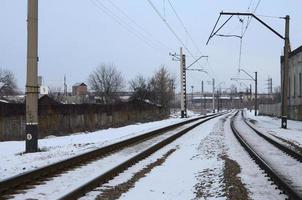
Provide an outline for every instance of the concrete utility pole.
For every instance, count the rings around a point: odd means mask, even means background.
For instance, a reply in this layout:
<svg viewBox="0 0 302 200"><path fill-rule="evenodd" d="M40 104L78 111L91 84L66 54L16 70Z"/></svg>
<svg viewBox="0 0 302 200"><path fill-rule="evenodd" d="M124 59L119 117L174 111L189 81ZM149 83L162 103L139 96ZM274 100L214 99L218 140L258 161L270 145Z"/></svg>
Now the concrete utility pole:
<svg viewBox="0 0 302 200"><path fill-rule="evenodd" d="M203 109L202 108L203 108L202 104L203 106L203 101L202 100L204 93L204 83L205 82L201 81L201 93L200 100L201 106L200 104L201 107L201 114Z"/></svg>
<svg viewBox="0 0 302 200"><path fill-rule="evenodd" d="M38 152L38 96L39 92L38 79L38 66L37 68L38 62L38 0L28 0L28 8L27 31L28 34L27 39L27 72L26 95L26 128L25 132L26 136L26 152Z"/></svg>
<svg viewBox="0 0 302 200"><path fill-rule="evenodd" d="M186 61L184 53L183 55L182 46L180 49L180 77L181 85L180 83L181 95L181 118L185 118L187 117L186 98Z"/></svg>
<svg viewBox="0 0 302 200"><path fill-rule="evenodd" d="M255 114L253 115L257 116L258 106L258 99L257 84L257 72L255 72L255 80L254 78L255 82Z"/></svg>
<svg viewBox="0 0 302 200"><path fill-rule="evenodd" d="M192 84L191 88L192 92L191 90L191 109L193 109L193 103L194 93L193 95L194 86Z"/></svg>
<svg viewBox="0 0 302 200"><path fill-rule="evenodd" d="M67 97L67 88L66 79L66 75L64 75L64 96Z"/></svg>
<svg viewBox="0 0 302 200"><path fill-rule="evenodd" d="M221 111L220 110L219 99L219 91L217 89L217 112Z"/></svg>
<svg viewBox="0 0 302 200"><path fill-rule="evenodd" d="M169 53L170 56L173 56L171 60L180 61L180 76L181 100L181 118L187 117L187 108L186 89L186 70L189 70L203 72L207 73L205 70L201 69L188 69L200 60L202 58L207 57L209 56L201 56L192 63L187 67L186 66L186 57L183 53L182 47L180 47L180 52L179 56L175 53Z"/></svg>
<svg viewBox="0 0 302 200"><path fill-rule="evenodd" d="M212 87L213 90L212 93L212 102L213 106L212 104L213 113L215 113L215 80L213 77L212 82L213 89Z"/></svg>
<svg viewBox="0 0 302 200"><path fill-rule="evenodd" d="M251 76L247 71L241 68L239 68L239 72L241 72L241 71L245 73L246 75L250 77L249 79L233 78L230 79L233 80L237 80L235 81L242 80L253 80L255 83L255 97L254 106L255 112L255 116L257 116L258 104L258 99L257 84L257 72L253 72L255 73L255 77Z"/></svg>
<svg viewBox="0 0 302 200"><path fill-rule="evenodd" d="M279 37L284 40L284 60L283 69L280 70L283 71L281 79L282 89L281 114L281 128L287 129L287 125L288 105L288 98L287 100L288 90L288 78L289 62L288 62L290 50L289 34L289 30L290 16L288 15L281 19L285 19L285 36L283 36L259 18L253 13L225 12L221 12L213 29L210 35L206 44L208 44L210 40L213 36L217 35L218 31L221 30L224 25L234 16L250 16L254 18L263 25ZM219 20L222 15L229 15L230 17L215 31L217 25Z"/></svg>
<svg viewBox="0 0 302 200"><path fill-rule="evenodd" d="M290 49L289 46L289 22L290 18L289 15L286 15L285 20L285 33L284 42L285 40L284 49L284 60L283 71L283 75L282 80L283 78L282 85L282 100L281 105L282 103L281 114L281 127L285 129L287 128L287 124L288 108L288 101L287 97L291 94L288 94L288 77L289 65L289 61L288 63Z"/></svg>
<svg viewBox="0 0 302 200"><path fill-rule="evenodd" d="M250 94L249 103L250 113L252 110L252 104L251 106L252 102L252 86L250 83Z"/></svg>

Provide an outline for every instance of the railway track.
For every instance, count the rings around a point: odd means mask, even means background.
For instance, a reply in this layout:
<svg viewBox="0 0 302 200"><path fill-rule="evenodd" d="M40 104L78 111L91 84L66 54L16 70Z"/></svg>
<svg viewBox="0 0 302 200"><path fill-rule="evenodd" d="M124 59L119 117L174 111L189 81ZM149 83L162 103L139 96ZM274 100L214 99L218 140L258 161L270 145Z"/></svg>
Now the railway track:
<svg viewBox="0 0 302 200"><path fill-rule="evenodd" d="M33 194L39 194L41 198L48 197L47 190L51 188L61 187L56 194L49 194L51 199L75 199L80 197L94 188L109 180L135 163L147 157L159 149L172 142L187 132L199 125L222 114L216 114L192 119L172 125L153 131L103 147L44 167L0 181L0 198L10 198L23 199L33 197L38 198ZM78 183L80 179L81 184Z"/></svg>
<svg viewBox="0 0 302 200"><path fill-rule="evenodd" d="M243 115L240 116L238 111L231 119L231 128L235 136L244 148L255 161L261 169L263 169L274 182L290 199L301 200L302 198L302 181L300 180L302 175L302 165L301 161L302 159L301 155L293 153L293 151L285 146L274 141L270 138L265 137L265 135L259 131L252 127L242 119Z"/></svg>
<svg viewBox="0 0 302 200"><path fill-rule="evenodd" d="M241 112L242 118L243 118L246 125L248 126L256 133L261 137L265 139L267 141L281 150L285 153L291 156L301 162L302 162L302 154L294 150L290 147L289 146L284 144L285 143L278 142L275 138L274 140L273 136L271 137L266 134L263 133L256 128L249 122L247 120L244 116L243 112Z"/></svg>

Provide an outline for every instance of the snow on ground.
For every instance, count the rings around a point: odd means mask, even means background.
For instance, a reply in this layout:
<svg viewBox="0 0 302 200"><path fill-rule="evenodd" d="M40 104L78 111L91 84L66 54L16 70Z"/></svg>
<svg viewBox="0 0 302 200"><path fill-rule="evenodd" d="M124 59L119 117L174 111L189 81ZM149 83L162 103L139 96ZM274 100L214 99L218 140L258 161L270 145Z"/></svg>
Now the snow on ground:
<svg viewBox="0 0 302 200"><path fill-rule="evenodd" d="M298 161L292 157L287 155L281 150L276 147L265 140L257 134L251 129L241 120L235 120L235 126L240 132L242 136L250 145L254 150L259 155L269 164L271 168L275 170L278 174L283 176L289 183L294 188L302 195L302 181L300 177L302 176L302 169L301 171L302 166L301 162ZM237 116L240 119L241 115Z"/></svg>
<svg viewBox="0 0 302 200"><path fill-rule="evenodd" d="M25 191L19 192L18 194L14 195L14 199L30 199L31 197L35 197L35 199L60 199L68 192L72 191L81 185L88 182L92 180L101 174L106 172L116 166L131 158L141 152L167 138L175 134L175 132L180 131L188 127L197 122L191 122L191 123L177 128L171 131L166 132L151 139L123 149L106 156L101 159L95 160L84 165L57 175L49 180L43 182ZM57 186L61 186L58 188Z"/></svg>
<svg viewBox="0 0 302 200"><path fill-rule="evenodd" d="M266 177L264 173L249 155L237 140L231 130L230 125L229 118L225 126L225 133L226 143L228 147L228 155L239 164L241 168L241 172L239 176L247 189L248 189L250 198L254 200L260 200L264 199L269 200L284 200L286 196L278 194L282 191L274 188L277 186L271 184Z"/></svg>
<svg viewBox="0 0 302 200"><path fill-rule="evenodd" d="M104 190L110 188L114 188L115 192L120 190L114 186L121 185L131 178L128 174L132 175L156 160L169 151L176 150L172 154L168 156L164 163L152 169L149 173L138 180L132 188L127 192L120 194L120 199L130 200L139 200L143 199L147 200L160 199L171 200L198 199L203 197L207 199L226 199L223 190L224 186L223 181L223 160L218 156L223 150L222 146L223 140L223 134L221 130L222 116L209 121L197 127L186 134L169 145L156 152L146 159L130 168L106 184L85 196L83 199L93 199Z"/></svg>
<svg viewBox="0 0 302 200"><path fill-rule="evenodd" d="M251 118L249 119L255 120L255 125L266 132L294 143L295 144L301 147L302 147L302 121L300 121L288 120L287 129L282 129L281 126L281 119L275 117L263 116L254 116L254 111L250 112L246 110L245 111L244 113L246 118Z"/></svg>
<svg viewBox="0 0 302 200"><path fill-rule="evenodd" d="M0 180L49 164L65 159L69 157L101 147L118 141L124 139L128 138L150 131L169 125L180 122L187 119L175 118L171 118L169 119L146 123L139 123L118 128L109 128L109 129L92 132L85 132L69 135L70 136L50 137L39 140L39 148L43 151L38 153L23 154L25 147L25 141L14 141L0 142Z"/></svg>

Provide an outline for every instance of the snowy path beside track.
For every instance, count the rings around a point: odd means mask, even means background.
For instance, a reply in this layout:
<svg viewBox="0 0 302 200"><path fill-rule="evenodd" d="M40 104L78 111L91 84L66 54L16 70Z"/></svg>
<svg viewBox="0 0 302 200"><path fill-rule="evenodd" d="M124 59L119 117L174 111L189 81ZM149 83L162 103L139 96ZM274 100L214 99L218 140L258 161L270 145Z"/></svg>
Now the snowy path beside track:
<svg viewBox="0 0 302 200"><path fill-rule="evenodd" d="M42 151L41 152L26 154L22 154L25 148L25 141L14 141L0 142L0 180L6 178L40 167L83 153L107 145L114 143L118 141L139 135L165 126L183 121L186 119L174 118L164 120L145 123L139 123L123 127L106 129L93 132L84 132L67 136L51 137L39 140L39 147Z"/></svg>
<svg viewBox="0 0 302 200"><path fill-rule="evenodd" d="M169 145L158 151L143 161L141 161L101 187L90 193L81 199L93 199L97 197L100 199L106 199L106 193L110 192L111 196L121 190L123 193L116 194L116 198L128 200L138 200L143 199L148 200L159 199L176 200L204 198L209 199L226 199L224 192L223 171L224 161L219 157L223 152L223 145L224 141L223 130L223 123L222 119L226 116L222 116L211 120L193 129L177 140ZM145 168L160 158L172 149L172 152L161 165L155 167L146 174L140 178L133 184L130 178L140 173L139 171ZM125 187L129 187L127 191L123 191Z"/></svg>
<svg viewBox="0 0 302 200"><path fill-rule="evenodd" d="M279 126L281 126L281 119L273 117L265 116L254 116L254 113L249 111L245 110L244 115L245 113L245 117L255 125L257 129L262 130L262 132L266 132L267 133L289 141L302 148L302 121L300 121L288 120L288 127L287 129L283 129Z"/></svg>

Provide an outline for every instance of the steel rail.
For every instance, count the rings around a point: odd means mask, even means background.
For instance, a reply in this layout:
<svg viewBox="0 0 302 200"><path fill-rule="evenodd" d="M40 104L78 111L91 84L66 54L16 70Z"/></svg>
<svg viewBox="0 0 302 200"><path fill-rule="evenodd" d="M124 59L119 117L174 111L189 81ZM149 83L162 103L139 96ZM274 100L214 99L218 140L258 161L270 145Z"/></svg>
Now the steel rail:
<svg viewBox="0 0 302 200"><path fill-rule="evenodd" d="M0 197L18 189L18 188L26 186L28 183L32 182L34 183L40 180L48 177L52 177L69 169L74 168L85 163L105 156L113 152L142 141L152 138L170 130L174 129L189 123L208 117L215 116L214 114L198 117L174 124L161 128L136 136L127 139L96 149L56 162L33 170L26 172L4 179L0 181Z"/></svg>
<svg viewBox="0 0 302 200"><path fill-rule="evenodd" d="M83 196L87 193L93 190L93 189L110 180L128 168L149 156L163 147L171 143L183 135L201 124L214 118L222 115L224 114L219 114L217 115L213 115L201 121L196 123L191 126L184 129L154 145L136 155L129 159L105 172L92 180L80 186L69 193L65 195L60 198L58 198L62 200L77 199Z"/></svg>
<svg viewBox="0 0 302 200"><path fill-rule="evenodd" d="M231 118L231 122L230 125L233 132L235 136L239 142L248 153L255 161L259 166L260 168L264 170L275 183L278 186L290 197L290 199L298 200L302 200L302 196L296 191L282 178L280 176L272 167L267 164L265 160L254 150L240 134L234 125L234 120L236 116L237 116L239 111Z"/></svg>
<svg viewBox="0 0 302 200"><path fill-rule="evenodd" d="M302 154L301 154L285 145L280 143L273 139L267 136L258 130L254 127L248 122L247 121L245 117L244 119L243 113L242 111L242 116L244 120L245 123L256 133L261 137L279 149L285 153L291 156L300 162L302 162Z"/></svg>

